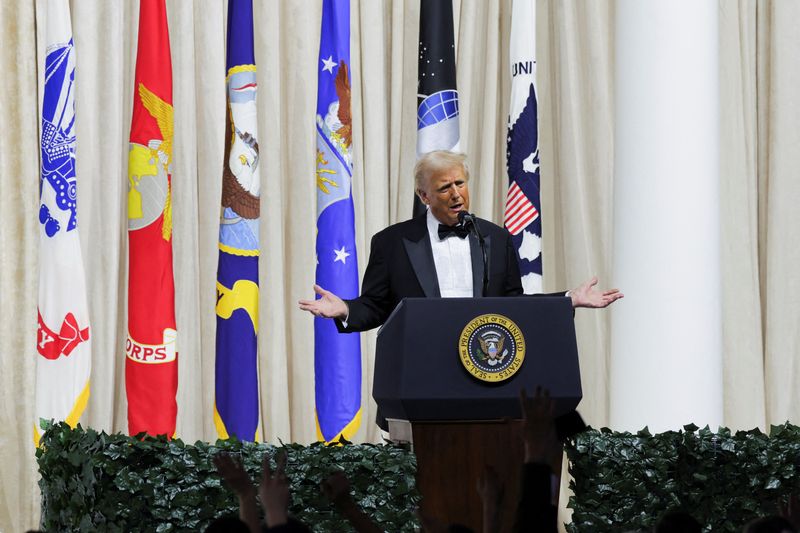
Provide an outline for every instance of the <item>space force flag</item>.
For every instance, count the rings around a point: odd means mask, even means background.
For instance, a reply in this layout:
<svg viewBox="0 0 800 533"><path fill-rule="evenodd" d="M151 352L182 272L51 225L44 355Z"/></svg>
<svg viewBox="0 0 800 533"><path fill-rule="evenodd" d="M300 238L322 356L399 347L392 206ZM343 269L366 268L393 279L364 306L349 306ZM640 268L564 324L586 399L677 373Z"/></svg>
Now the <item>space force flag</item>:
<svg viewBox="0 0 800 533"><path fill-rule="evenodd" d="M252 0L230 0L228 6L227 55L226 70L227 104L222 189L216 312L217 317L215 379L215 406L214 419L219 437L225 439L234 436L241 440L256 441L259 417L259 404L257 348L259 283L258 270L259 246L260 184L258 171L259 155L256 106L256 68L253 49L253 19Z"/></svg>
<svg viewBox="0 0 800 533"><path fill-rule="evenodd" d="M508 124L507 165L509 181L504 218L504 224L512 236L512 240L517 252L524 293L529 294L541 292L542 280L539 155L538 144L538 124L535 79L536 66L535 53L535 0L514 0L512 10L510 53L511 74L512 78L510 112Z"/></svg>
<svg viewBox="0 0 800 533"><path fill-rule="evenodd" d="M45 7L45 80L42 108L40 197L39 218L39 268L36 385L34 439L37 446L41 435L40 419L65 421L74 428L86 406L89 396L91 361L90 331L85 278L77 225L77 178L75 166L75 59L68 0L47 0Z"/></svg>
<svg viewBox="0 0 800 533"><path fill-rule="evenodd" d="M456 84L456 72L452 0L421 0L420 7L418 68L417 156L420 156L433 150L458 150L460 134L459 129L459 105Z"/></svg>
<svg viewBox="0 0 800 533"><path fill-rule="evenodd" d="M316 123L317 142L316 161L317 202L316 283L346 300L358 296L358 275L352 194L352 146L350 42L350 0L323 0L323 8L318 69L318 87ZM315 317L315 394L318 438L329 442L342 436L349 440L359 427L361 415L361 359L359 335L339 334L332 320Z"/></svg>
<svg viewBox="0 0 800 533"><path fill-rule="evenodd" d="M172 222L171 177L173 150L172 74L165 0L140 0L138 43L133 95L133 110L130 135L128 177L128 229L129 247L128 336L126 343L126 383L129 434L141 433L174 435L177 410L176 398L177 382L177 337L174 306L174 288L172 254Z"/></svg>
<svg viewBox="0 0 800 533"><path fill-rule="evenodd" d="M437 150L445 150L458 151L460 135L459 122L459 105L456 78L456 67L452 0L420 0L417 103L417 141L416 150L418 158L426 153ZM415 195L413 213L419 215L425 211L425 207Z"/></svg>

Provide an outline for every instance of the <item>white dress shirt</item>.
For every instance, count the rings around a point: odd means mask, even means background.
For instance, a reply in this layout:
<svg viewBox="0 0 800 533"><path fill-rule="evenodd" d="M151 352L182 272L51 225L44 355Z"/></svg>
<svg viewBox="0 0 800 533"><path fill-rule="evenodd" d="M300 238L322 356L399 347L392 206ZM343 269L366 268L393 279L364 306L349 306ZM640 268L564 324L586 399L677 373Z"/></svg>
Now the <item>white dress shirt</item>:
<svg viewBox="0 0 800 533"><path fill-rule="evenodd" d="M433 255L441 297L473 297L472 263L470 247L468 238L461 238L454 236L441 240L438 235L438 228L440 223L428 208L426 221L432 247Z"/></svg>

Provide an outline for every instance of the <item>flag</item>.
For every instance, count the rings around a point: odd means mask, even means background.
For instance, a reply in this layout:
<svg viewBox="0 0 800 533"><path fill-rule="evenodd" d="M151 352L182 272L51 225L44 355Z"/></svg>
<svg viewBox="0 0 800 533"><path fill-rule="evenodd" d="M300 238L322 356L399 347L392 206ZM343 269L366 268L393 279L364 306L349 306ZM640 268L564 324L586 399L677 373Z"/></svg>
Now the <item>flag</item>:
<svg viewBox="0 0 800 533"><path fill-rule="evenodd" d="M417 158L424 154L436 150L445 150L458 151L460 134L459 129L459 106L456 79L456 68L452 0L420 0L418 67ZM425 211L425 207L415 195L414 214L419 214Z"/></svg>
<svg viewBox="0 0 800 533"><path fill-rule="evenodd" d="M225 439L234 436L241 440L256 441L259 418L259 404L257 350L259 283L258 270L259 247L260 183L258 171L259 155L256 106L256 68L253 49L253 17L252 0L229 0L228 9L226 80L227 93L225 147L222 177L222 189L216 312L217 316L215 377L215 406L214 419L219 437Z"/></svg>
<svg viewBox="0 0 800 533"><path fill-rule="evenodd" d="M542 292L542 278L539 154L538 145L538 123L535 78L536 67L535 52L535 0L513 0L510 51L511 75L512 79L510 111L508 124L507 163L509 182L504 219L504 225L511 234L518 257L524 292L530 294Z"/></svg>
<svg viewBox="0 0 800 533"><path fill-rule="evenodd" d="M317 203L316 283L345 299L358 297L358 274L352 189L352 145L350 39L350 0L323 0L323 7L318 72L318 89L316 123L317 139L316 162ZM315 322L315 394L318 437L327 442L338 440L340 435L350 440L359 427L361 415L361 359L359 335L339 334L332 320L316 317Z"/></svg>
<svg viewBox="0 0 800 533"><path fill-rule="evenodd" d="M39 423L41 419L67 422L71 427L75 427L87 404L90 390L91 352L90 329L85 277L77 224L77 178L75 166L76 137L75 130L75 57L68 0L47 0L45 32L46 45L45 74L42 109L39 227L39 270L36 387L34 439L37 446L41 435Z"/></svg>
<svg viewBox="0 0 800 533"><path fill-rule="evenodd" d="M128 295L128 335L126 345L126 383L129 433L133 435L143 432L173 436L175 432L177 376L177 336L174 306L174 287L172 257L172 222L171 177L173 142L172 76L165 0L141 0L129 154L128 189L129 278Z"/></svg>

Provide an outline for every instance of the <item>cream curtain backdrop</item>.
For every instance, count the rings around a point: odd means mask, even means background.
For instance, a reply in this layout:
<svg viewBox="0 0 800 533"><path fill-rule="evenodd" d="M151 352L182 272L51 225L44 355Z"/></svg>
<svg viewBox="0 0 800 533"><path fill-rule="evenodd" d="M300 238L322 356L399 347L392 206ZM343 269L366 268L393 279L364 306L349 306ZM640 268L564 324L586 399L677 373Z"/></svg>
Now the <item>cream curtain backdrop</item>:
<svg viewBox="0 0 800 533"><path fill-rule="evenodd" d="M797 98L800 6L790 1L720 0L722 254L725 424L738 429L800 419L797 395L800 310L800 282L793 272L800 259L800 217L795 206L800 204L800 102ZM310 295L314 276L315 195L314 164L314 116L321 0L254 1L258 71L262 196L261 313L259 331L262 426L265 440L309 442L315 439L312 318L296 309L296 300ZM604 285L614 285L612 265L614 2L538 0L537 45L546 290L564 289L596 273ZM79 179L79 225L86 268L93 341L92 392L82 423L108 431L126 431L124 353L127 273L126 176L138 2L71 1L76 55L77 168ZM42 77L44 3L39 0L0 3L3 112L0 116L0 314L0 531L19 531L37 525L39 510L31 433L35 365L38 175L38 114ZM214 0L167 1L172 51L175 117L174 182L174 237L176 304L179 339L178 435L186 441L216 439L212 418L217 240L224 125L225 3ZM364 272L371 235L411 214L415 131L418 0L353 0L351 17L355 176L353 181L360 269ZM454 0L462 147L471 157L474 212L501 222L505 187L505 133L508 104L508 48L511 0ZM608 332L614 309L600 312L579 311L576 316L585 397L580 410L590 424L599 427L608 421ZM363 335L363 421L358 440L378 440L370 394L375 332ZM680 190L669 200L680 216Z"/></svg>

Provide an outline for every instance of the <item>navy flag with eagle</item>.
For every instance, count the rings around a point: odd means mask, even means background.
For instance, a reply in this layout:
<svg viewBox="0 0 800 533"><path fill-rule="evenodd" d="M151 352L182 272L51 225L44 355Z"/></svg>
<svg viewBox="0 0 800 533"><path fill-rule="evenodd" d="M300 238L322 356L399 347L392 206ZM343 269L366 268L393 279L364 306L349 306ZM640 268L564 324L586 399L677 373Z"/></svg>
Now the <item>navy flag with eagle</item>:
<svg viewBox="0 0 800 533"><path fill-rule="evenodd" d="M518 257L524 292L530 294L541 292L542 278L539 154L537 105L535 83L536 62L535 57L535 0L514 0L512 10L510 58L512 82L510 112L508 125L507 162L509 181L504 218L504 225L511 234Z"/></svg>
<svg viewBox="0 0 800 533"><path fill-rule="evenodd" d="M241 440L258 440L259 400L257 345L259 307L259 225L260 207L259 150L256 107L256 68L253 49L253 17L252 0L228 0L227 66L226 83L227 92L225 150L223 166L216 309L217 321L216 342L214 422L220 438L236 437Z"/></svg>
<svg viewBox="0 0 800 533"><path fill-rule="evenodd" d="M358 272L355 239L354 207L352 197L352 141L350 39L350 0L324 0L318 67L318 87L316 125L317 240L316 245L317 264L316 283L347 300L358 296ZM359 335L339 334L332 320L316 317L314 321L315 331L315 398L318 438L327 442L336 441L341 437L350 440L359 427L361 416L361 348Z"/></svg>

